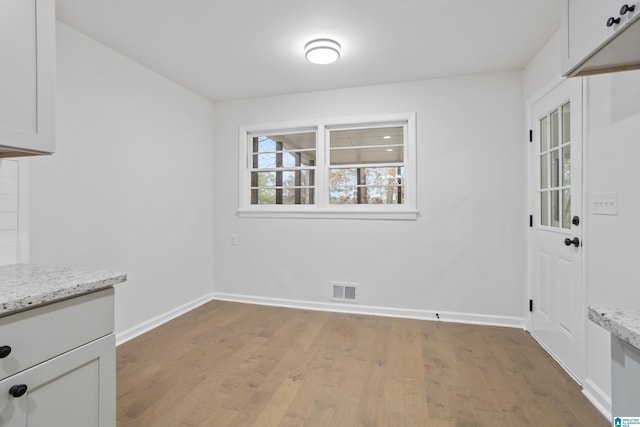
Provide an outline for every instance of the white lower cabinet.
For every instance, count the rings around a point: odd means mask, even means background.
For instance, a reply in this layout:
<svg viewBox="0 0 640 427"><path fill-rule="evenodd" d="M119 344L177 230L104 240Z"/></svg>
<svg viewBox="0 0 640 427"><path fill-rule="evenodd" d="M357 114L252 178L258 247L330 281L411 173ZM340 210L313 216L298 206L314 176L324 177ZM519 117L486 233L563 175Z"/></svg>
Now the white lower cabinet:
<svg viewBox="0 0 640 427"><path fill-rule="evenodd" d="M612 413L613 417L640 417L640 381L640 350L632 346L618 337L611 335L612 396Z"/></svg>
<svg viewBox="0 0 640 427"><path fill-rule="evenodd" d="M73 427L115 427L115 343L114 334L109 335L12 376L0 382L0 425L10 427L52 427L56 426ZM26 392L18 397L12 396L12 387L14 394L20 394L20 387L26 387Z"/></svg>
<svg viewBox="0 0 640 427"><path fill-rule="evenodd" d="M115 337L113 333L113 288L101 291L10 315L0 318L0 403L0 427L115 427Z"/></svg>

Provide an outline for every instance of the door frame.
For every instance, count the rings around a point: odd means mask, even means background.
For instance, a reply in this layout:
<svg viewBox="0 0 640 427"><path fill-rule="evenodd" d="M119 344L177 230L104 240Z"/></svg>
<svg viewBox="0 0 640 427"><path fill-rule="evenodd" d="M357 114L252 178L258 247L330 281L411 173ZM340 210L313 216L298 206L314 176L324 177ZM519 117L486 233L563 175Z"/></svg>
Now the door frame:
<svg viewBox="0 0 640 427"><path fill-rule="evenodd" d="M537 154L533 142L529 142L529 132L536 124L532 118L532 110L534 105L567 81L565 77L557 76L536 93L527 99L526 103L525 122L527 126L527 147L526 151L527 173L527 215L534 215L534 224L537 204L536 199L538 192L534 190L536 174L533 165L537 163ZM586 112L586 101L587 97L585 80L581 77L574 77L570 79L580 79L580 87L581 98L580 102L581 128L581 169L580 173L582 182L581 189L581 241L588 241L588 223L585 219L587 215L587 183L585 174L587 154L587 148L585 143L587 131L585 122ZM585 370L587 365L587 337L586 280L587 249L582 245L579 254L581 266L580 299L579 303L584 314L581 326L582 330L581 357ZM534 227L527 226L527 300L532 300L534 296L533 288L534 242ZM544 344L533 335L533 312L529 311L529 305L527 302L525 310L525 326L532 336L547 352L578 384L582 385L587 375L583 372L584 378L578 378L566 368L562 361L549 351Z"/></svg>

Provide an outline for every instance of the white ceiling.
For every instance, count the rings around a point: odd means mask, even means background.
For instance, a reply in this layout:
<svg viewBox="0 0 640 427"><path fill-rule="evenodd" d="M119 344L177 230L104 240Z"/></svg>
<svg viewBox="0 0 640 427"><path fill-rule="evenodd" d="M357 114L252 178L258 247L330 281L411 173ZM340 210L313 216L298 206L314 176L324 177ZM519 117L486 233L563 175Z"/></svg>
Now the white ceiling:
<svg viewBox="0 0 640 427"><path fill-rule="evenodd" d="M556 0L221 0L57 0L57 17L63 22L187 88L212 100L254 97L407 81L477 73L522 69L559 27L561 2ZM343 56L336 64L320 66L308 63L302 55L305 42L318 37L333 37L343 45Z"/></svg>

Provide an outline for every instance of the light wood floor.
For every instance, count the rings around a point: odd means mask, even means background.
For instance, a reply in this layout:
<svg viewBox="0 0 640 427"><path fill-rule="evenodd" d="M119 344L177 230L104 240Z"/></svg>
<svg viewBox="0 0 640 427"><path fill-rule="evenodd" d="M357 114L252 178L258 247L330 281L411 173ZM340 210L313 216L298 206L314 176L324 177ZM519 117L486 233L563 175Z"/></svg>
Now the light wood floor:
<svg viewBox="0 0 640 427"><path fill-rule="evenodd" d="M370 426L606 426L610 425L584 397L579 387L540 347L527 332L515 329L297 310L213 301L117 348L117 410L119 427L234 426Z"/></svg>

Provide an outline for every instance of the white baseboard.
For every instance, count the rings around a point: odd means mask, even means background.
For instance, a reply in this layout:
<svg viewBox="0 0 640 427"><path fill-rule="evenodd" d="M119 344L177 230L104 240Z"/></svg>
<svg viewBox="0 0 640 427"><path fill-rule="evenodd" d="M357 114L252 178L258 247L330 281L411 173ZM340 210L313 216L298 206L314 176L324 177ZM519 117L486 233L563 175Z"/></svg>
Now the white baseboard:
<svg viewBox="0 0 640 427"><path fill-rule="evenodd" d="M204 296L191 301L137 325L124 331L116 333L116 346L124 343L169 321L212 300L213 298L213 294L208 294Z"/></svg>
<svg viewBox="0 0 640 427"><path fill-rule="evenodd" d="M449 312L369 306L335 303L324 303L309 301L293 300L252 296L236 294L216 293L211 293L182 305L165 313L141 323L124 331L116 333L116 345L120 345L171 320L212 300L219 300L264 305L311 310L392 317L459 323L508 327L524 329L525 319L515 317Z"/></svg>
<svg viewBox="0 0 640 427"><path fill-rule="evenodd" d="M218 293L214 292L211 299L218 300L301 309L334 312L392 317L470 324L508 327L524 329L525 325L525 318L502 316L493 316L480 314L437 311L382 307L340 303L307 301L253 296L236 294Z"/></svg>
<svg viewBox="0 0 640 427"><path fill-rule="evenodd" d="M583 381L583 393L587 398L608 420L612 420L612 413L611 415L612 406L611 397L608 395L592 381L588 378Z"/></svg>

